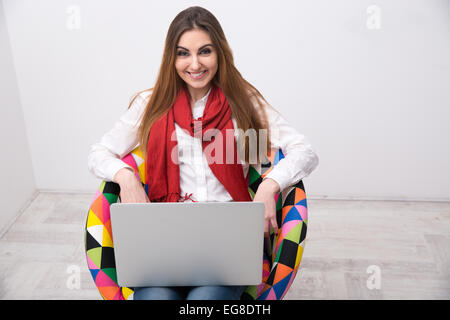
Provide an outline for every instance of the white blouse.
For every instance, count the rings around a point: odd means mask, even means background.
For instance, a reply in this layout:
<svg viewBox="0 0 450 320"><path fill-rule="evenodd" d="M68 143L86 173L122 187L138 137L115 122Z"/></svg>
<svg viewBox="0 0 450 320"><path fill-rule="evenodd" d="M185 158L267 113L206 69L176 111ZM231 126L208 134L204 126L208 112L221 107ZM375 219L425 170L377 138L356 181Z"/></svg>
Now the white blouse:
<svg viewBox="0 0 450 320"><path fill-rule="evenodd" d="M88 167L91 173L102 180L111 181L119 169L130 167L120 159L138 146L137 131L141 120L140 118L150 97L151 92L147 91L139 94L130 107L115 124L113 128L101 137L100 142L92 144L88 157ZM285 157L279 162L265 178L271 178L279 184L281 190L300 181L311 173L318 165L318 157L308 140L288 123L282 115L271 106L263 102L268 119L270 136L273 149L281 149ZM232 201L231 196L215 176L211 170L202 149L201 141L185 132L175 123L177 141L178 145L178 158L180 173L180 184L181 194L185 199L204 202L209 201ZM195 103L192 108L193 118L196 119L202 116L211 88L206 95ZM241 160L244 176L246 178L249 168L249 164ZM238 128L236 120L232 117L234 128ZM240 141L237 130L235 130L236 141ZM254 100L255 108L260 108ZM188 199L187 195L191 195Z"/></svg>

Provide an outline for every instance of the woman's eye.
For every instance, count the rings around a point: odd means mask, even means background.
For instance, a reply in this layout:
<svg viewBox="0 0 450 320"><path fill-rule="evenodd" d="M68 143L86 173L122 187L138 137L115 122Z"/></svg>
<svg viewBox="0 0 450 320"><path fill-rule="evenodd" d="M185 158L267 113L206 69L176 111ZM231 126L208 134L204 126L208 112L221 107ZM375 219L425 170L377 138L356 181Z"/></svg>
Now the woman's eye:
<svg viewBox="0 0 450 320"><path fill-rule="evenodd" d="M184 51L181 51L181 50L177 52L177 55L180 56L184 56L188 55L188 52ZM200 52L201 53L207 54L211 53L211 50L210 49L205 49Z"/></svg>

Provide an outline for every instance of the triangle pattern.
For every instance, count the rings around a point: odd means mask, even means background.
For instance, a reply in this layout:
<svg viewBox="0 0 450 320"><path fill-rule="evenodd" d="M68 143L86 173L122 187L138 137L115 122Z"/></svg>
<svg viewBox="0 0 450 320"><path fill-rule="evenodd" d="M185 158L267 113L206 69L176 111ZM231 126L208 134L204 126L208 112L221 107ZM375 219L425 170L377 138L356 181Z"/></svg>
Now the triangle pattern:
<svg viewBox="0 0 450 320"><path fill-rule="evenodd" d="M105 300L113 300L117 293L120 289L120 287L116 286L113 286L109 287L97 287L97 288L102 296Z"/></svg>
<svg viewBox="0 0 450 320"><path fill-rule="evenodd" d="M136 170L136 164L132 153L127 154L125 157L124 156L121 160L130 166L134 169Z"/></svg>
<svg viewBox="0 0 450 320"><path fill-rule="evenodd" d="M110 287L117 286L117 284L101 270L100 269L95 279L95 283L97 287Z"/></svg>
<svg viewBox="0 0 450 320"><path fill-rule="evenodd" d="M144 163L144 159L140 156L137 154L133 154L133 157L138 168L140 166Z"/></svg>
<svg viewBox="0 0 450 320"><path fill-rule="evenodd" d="M271 288L268 293L267 298L266 296L266 300L277 300L277 296L273 288Z"/></svg>
<svg viewBox="0 0 450 320"><path fill-rule="evenodd" d="M112 204L117 202L118 195L117 195L110 193L105 193L103 194L105 198L108 203L108 206Z"/></svg>
<svg viewBox="0 0 450 320"><path fill-rule="evenodd" d="M94 266L96 266L97 269L100 269L101 263L101 258L102 248L100 247L96 248L94 248L87 251L87 254L90 259L90 260Z"/></svg>
<svg viewBox="0 0 450 320"><path fill-rule="evenodd" d="M294 221L289 221L283 224L281 229L283 238L283 240L287 238L285 237L290 233L293 228L299 224L299 221L297 220L292 220Z"/></svg>
<svg viewBox="0 0 450 320"><path fill-rule="evenodd" d="M305 240L307 231L307 224L303 222L302 225L301 233L299 242L301 243Z"/></svg>
<svg viewBox="0 0 450 320"><path fill-rule="evenodd" d="M113 238L111 224L111 220L108 220L108 221L104 223L104 226L106 230L111 238L111 241L113 241Z"/></svg>
<svg viewBox="0 0 450 320"><path fill-rule="evenodd" d="M85 236L85 240L86 250L89 250L94 248L101 247L101 244L97 241L92 236L89 232L89 231L86 230Z"/></svg>
<svg viewBox="0 0 450 320"><path fill-rule="evenodd" d="M295 243L299 243L301 233L302 225L304 223L300 223L297 221L292 221L288 223L292 225L292 228L286 233L285 238L285 239L293 241Z"/></svg>
<svg viewBox="0 0 450 320"><path fill-rule="evenodd" d="M95 240L97 242L100 244L102 244L103 240L103 229L104 229L103 225L95 225L88 228L87 227L87 231Z"/></svg>
<svg viewBox="0 0 450 320"><path fill-rule="evenodd" d="M301 201L306 199L306 194L305 194L304 190L303 190L299 188L295 188L295 204L297 204Z"/></svg>
<svg viewBox="0 0 450 320"><path fill-rule="evenodd" d="M307 203L306 199L303 199L298 202L294 204L299 205L306 207L304 208L307 208Z"/></svg>
<svg viewBox="0 0 450 320"><path fill-rule="evenodd" d="M124 297L124 298L128 300L128 298L131 297L129 296L133 294L133 290L130 290L132 289L126 287L122 287L122 293Z"/></svg>
<svg viewBox="0 0 450 320"><path fill-rule="evenodd" d="M94 280L95 283L96 277L97 275L100 270L98 269L90 269L91 274Z"/></svg>
<svg viewBox="0 0 450 320"><path fill-rule="evenodd" d="M275 259L274 261L278 262L280 258L281 252L282 254L283 238L282 240L280 236L278 242L276 245L275 251L276 253Z"/></svg>
<svg viewBox="0 0 450 320"><path fill-rule="evenodd" d="M119 289L116 294L113 300L125 300L123 296L122 291Z"/></svg>
<svg viewBox="0 0 450 320"><path fill-rule="evenodd" d="M113 247L113 244L111 236L110 237L109 233L105 227L103 227L103 233L102 246L105 247Z"/></svg>
<svg viewBox="0 0 450 320"><path fill-rule="evenodd" d="M292 273L293 269L281 263L278 263L277 270L277 272L274 279L274 286L283 279L291 273Z"/></svg>
<svg viewBox="0 0 450 320"><path fill-rule="evenodd" d="M302 256L303 254L303 250L304 250L302 246L298 246L298 249L296 259L295 266L296 270L298 268L301 261Z"/></svg>
<svg viewBox="0 0 450 320"><path fill-rule="evenodd" d="M98 225L102 225L103 224L101 220L91 211L93 210L89 210L88 218L87 222L87 226L86 227L88 228L92 226Z"/></svg>
<svg viewBox="0 0 450 320"><path fill-rule="evenodd" d="M272 286L274 278L276 271L277 263L275 263L272 267L272 269L267 280L266 279L265 285L270 286Z"/></svg>
<svg viewBox="0 0 450 320"><path fill-rule="evenodd" d="M260 294L258 298L258 300L266 300L269 293L270 287L267 289L266 290L267 285L264 285L263 292L261 293Z"/></svg>
<svg viewBox="0 0 450 320"><path fill-rule="evenodd" d="M87 253L86 256L88 267L91 271L97 269L97 270L99 269L99 265L97 266L92 260Z"/></svg>
<svg viewBox="0 0 450 320"><path fill-rule="evenodd" d="M305 221L306 219L307 221L307 208L304 206L300 205L296 204L298 205L295 205L296 210L298 211L301 217L301 220Z"/></svg>
<svg viewBox="0 0 450 320"><path fill-rule="evenodd" d="M138 172L139 178L141 181L142 182L146 182L146 167L144 162L143 164L138 167Z"/></svg>
<svg viewBox="0 0 450 320"><path fill-rule="evenodd" d="M117 278L116 269L114 268L105 268L101 270L109 277L109 279L110 277L113 282L117 284Z"/></svg>
<svg viewBox="0 0 450 320"><path fill-rule="evenodd" d="M281 299L283 295L287 288L287 286L290 281L290 279L293 274L291 271L288 275L273 286L272 289L276 295L277 297Z"/></svg>
<svg viewBox="0 0 450 320"><path fill-rule="evenodd" d="M94 196L94 200L95 199L99 196L101 195L102 191L103 190L98 189Z"/></svg>
<svg viewBox="0 0 450 320"><path fill-rule="evenodd" d="M107 181L103 180L100 185L99 190L100 193L103 193L104 188L106 184L106 182ZM93 198L96 199L96 197Z"/></svg>
<svg viewBox="0 0 450 320"><path fill-rule="evenodd" d="M289 212L293 207L293 205L285 205L282 209L282 223L284 223L285 218Z"/></svg>
<svg viewBox="0 0 450 320"><path fill-rule="evenodd" d="M107 198L105 197L107 196L105 195L110 195L106 193L106 194L105 193L103 198L102 196L102 211L103 218L102 220L104 224L106 221L110 220L110 204Z"/></svg>
<svg viewBox="0 0 450 320"><path fill-rule="evenodd" d="M250 195L253 200L255 196L255 192L251 189L249 188L248 190Z"/></svg>
<svg viewBox="0 0 450 320"><path fill-rule="evenodd" d="M99 219L103 224L103 193L102 195L95 199L91 206L91 210Z"/></svg>
<svg viewBox="0 0 450 320"><path fill-rule="evenodd" d="M286 223L293 220L302 220L301 216L298 211L296 207L294 206L292 206L288 213L287 212L286 216L284 220L284 223Z"/></svg>

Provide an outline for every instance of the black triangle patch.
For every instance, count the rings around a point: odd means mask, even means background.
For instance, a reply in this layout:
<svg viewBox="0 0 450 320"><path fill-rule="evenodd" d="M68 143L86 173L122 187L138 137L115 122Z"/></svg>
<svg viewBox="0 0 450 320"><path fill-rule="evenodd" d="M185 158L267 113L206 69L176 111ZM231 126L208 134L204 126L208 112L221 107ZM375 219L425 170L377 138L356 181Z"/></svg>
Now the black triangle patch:
<svg viewBox="0 0 450 320"><path fill-rule="evenodd" d="M91 234L86 230L86 235L85 239L86 251L87 251L94 248L101 247L101 243L100 245Z"/></svg>

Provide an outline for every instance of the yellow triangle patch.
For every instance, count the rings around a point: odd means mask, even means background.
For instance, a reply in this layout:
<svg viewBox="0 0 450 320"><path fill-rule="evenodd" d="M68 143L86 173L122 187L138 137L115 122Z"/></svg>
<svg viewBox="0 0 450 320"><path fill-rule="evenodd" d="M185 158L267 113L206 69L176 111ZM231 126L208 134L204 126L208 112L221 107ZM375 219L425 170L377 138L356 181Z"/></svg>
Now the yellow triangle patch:
<svg viewBox="0 0 450 320"><path fill-rule="evenodd" d="M103 225L102 221L96 216L92 210L89 210L89 212L87 222L87 228L91 227L92 226L99 225Z"/></svg>
<svg viewBox="0 0 450 320"><path fill-rule="evenodd" d="M297 269L300 264L303 253L303 247L299 245L298 248L296 259L295 265L295 269L296 267Z"/></svg>
<svg viewBox="0 0 450 320"><path fill-rule="evenodd" d="M113 242L109 234L109 233L105 227L103 231L102 247L113 247Z"/></svg>
<svg viewBox="0 0 450 320"><path fill-rule="evenodd" d="M133 292L134 291L126 287L122 287L122 293L125 299L127 300L129 297Z"/></svg>

